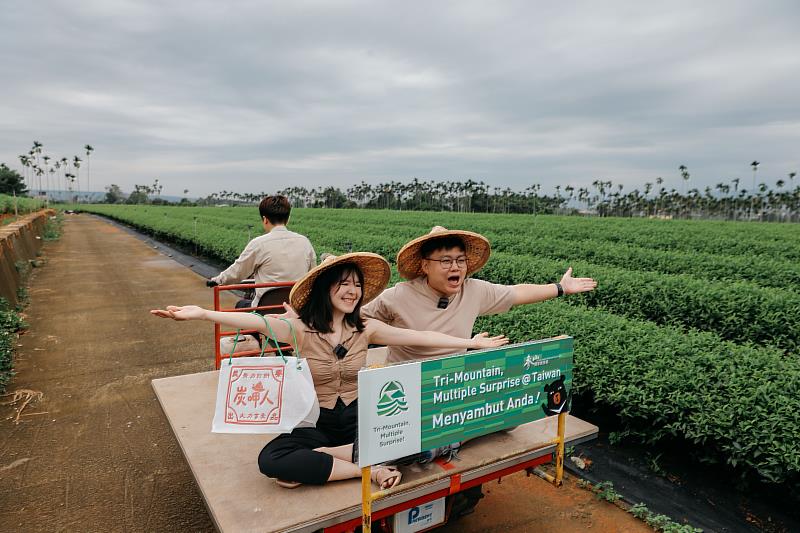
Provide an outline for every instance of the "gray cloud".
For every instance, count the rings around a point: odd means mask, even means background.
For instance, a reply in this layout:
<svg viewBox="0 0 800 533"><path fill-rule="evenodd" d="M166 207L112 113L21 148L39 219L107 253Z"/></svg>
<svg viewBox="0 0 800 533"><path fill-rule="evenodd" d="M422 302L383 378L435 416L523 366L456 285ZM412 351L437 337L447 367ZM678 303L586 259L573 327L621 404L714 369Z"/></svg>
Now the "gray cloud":
<svg viewBox="0 0 800 533"><path fill-rule="evenodd" d="M749 161L761 160L760 175L772 182L800 166L797 147L800 140L800 44L797 27L800 5L792 1L748 1L674 2L659 6L626 2L433 2L274 2L140 2L118 0L27 2L12 0L3 9L0 57L7 77L0 89L0 160L18 168L18 157L37 138L52 157L83 155L82 145L93 144L92 188L114 182L126 189L159 177L169 194L188 188L197 195L219 190L272 191L287 185L347 185L391 179L471 179L519 189L538 181L547 191L557 184L587 185L599 177L637 188L661 175L668 186L681 188L677 165L686 164L699 188L738 176L749 184Z"/></svg>

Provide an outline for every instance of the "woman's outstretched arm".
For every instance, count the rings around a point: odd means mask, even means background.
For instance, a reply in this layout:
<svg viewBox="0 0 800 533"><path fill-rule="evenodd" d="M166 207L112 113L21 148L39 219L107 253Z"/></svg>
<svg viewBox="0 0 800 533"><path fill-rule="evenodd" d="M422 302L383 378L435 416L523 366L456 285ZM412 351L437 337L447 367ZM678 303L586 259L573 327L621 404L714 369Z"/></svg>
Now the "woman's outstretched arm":
<svg viewBox="0 0 800 533"><path fill-rule="evenodd" d="M487 333L480 333L469 339L464 339L433 331L419 331L394 327L374 319L367 319L366 324L370 342L375 344L396 345L404 345L426 347L462 349L490 348L502 346L509 342L508 338L503 335L489 337Z"/></svg>
<svg viewBox="0 0 800 533"><path fill-rule="evenodd" d="M236 312L223 312L207 310L198 306L192 305L188 306L167 306L166 309L153 310L149 312L156 316L180 321L189 320L203 320L213 322L236 329L256 330L263 334L271 337L273 333L279 342L288 343L293 343L292 335L288 324L282 320L268 316L264 317L250 313ZM272 329L272 333L265 323L265 319Z"/></svg>

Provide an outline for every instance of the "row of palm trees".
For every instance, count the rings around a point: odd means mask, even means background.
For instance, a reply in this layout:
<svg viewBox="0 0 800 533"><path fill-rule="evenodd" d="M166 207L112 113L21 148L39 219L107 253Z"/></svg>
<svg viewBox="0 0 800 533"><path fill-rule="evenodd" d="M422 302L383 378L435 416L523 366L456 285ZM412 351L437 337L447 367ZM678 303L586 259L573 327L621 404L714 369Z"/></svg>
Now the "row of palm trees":
<svg viewBox="0 0 800 533"><path fill-rule="evenodd" d="M33 145L27 152L17 156L23 168L23 177L29 190L36 191L35 196L45 196L48 201L54 189L60 189L67 192L71 201L80 202L80 170L83 160L76 155L71 160L66 157L55 159L43 152L43 143L34 140ZM86 158L86 183L87 201L90 188L90 156L95 149L87 143L84 147Z"/></svg>
<svg viewBox="0 0 800 533"><path fill-rule="evenodd" d="M774 188L763 182L756 185L759 162L754 160L752 187L748 190L743 187L739 178L700 189L691 186L691 176L686 165L680 165L681 191L665 186L662 176L626 193L624 184L614 184L611 180L595 179L589 187L555 185L555 195L540 194L541 184L534 184L519 192L509 188L493 187L481 181L429 181L414 179L406 183L394 181L373 185L363 182L343 190L331 186L315 188L289 187L277 192L289 198L293 205L301 207L358 208L504 213L580 213L604 216L630 216L668 218L711 218L729 220L800 221L800 187L795 187L796 172L789 172L786 179L777 179ZM265 194L222 191L211 196L214 200L236 203L257 203Z"/></svg>
<svg viewBox="0 0 800 533"><path fill-rule="evenodd" d="M589 197L585 188L579 201L585 201L587 210L593 208L599 215L669 217L674 218L712 218L730 220L800 221L800 187L795 187L794 182L797 173L793 171L787 174L788 180L781 178L776 180L774 189L764 182L756 184L759 162L754 160L750 165L753 171L752 185L750 189L740 188L741 178L735 178L727 182L717 182L714 187L706 186L702 192L696 187L684 192L689 185L691 176L685 164L678 167L681 178L681 192L663 187L663 178L657 177L654 184L658 186L657 193L650 195L654 190L652 182L644 183L643 193L636 188L623 195L623 185L617 183L615 191L611 181L596 180L591 183L597 193Z"/></svg>

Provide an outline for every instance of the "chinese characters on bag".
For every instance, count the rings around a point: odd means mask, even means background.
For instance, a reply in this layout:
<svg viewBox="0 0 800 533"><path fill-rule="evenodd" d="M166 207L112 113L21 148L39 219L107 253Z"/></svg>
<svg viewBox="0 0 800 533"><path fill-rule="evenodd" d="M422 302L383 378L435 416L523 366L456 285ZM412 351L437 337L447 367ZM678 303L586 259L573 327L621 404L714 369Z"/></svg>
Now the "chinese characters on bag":
<svg viewBox="0 0 800 533"><path fill-rule="evenodd" d="M251 367L243 366L232 369L227 387L226 410L226 422L233 424L255 424L274 425L280 423L281 417L282 392L284 373L284 367L279 365L273 366L264 365Z"/></svg>

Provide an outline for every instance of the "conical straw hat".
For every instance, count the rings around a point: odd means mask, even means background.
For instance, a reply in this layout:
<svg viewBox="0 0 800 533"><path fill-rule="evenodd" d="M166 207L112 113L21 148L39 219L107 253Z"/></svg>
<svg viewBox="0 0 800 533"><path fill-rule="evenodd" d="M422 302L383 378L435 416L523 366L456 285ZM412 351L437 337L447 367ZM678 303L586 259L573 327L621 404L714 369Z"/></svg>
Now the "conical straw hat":
<svg viewBox="0 0 800 533"><path fill-rule="evenodd" d="M299 311L307 301L315 281L321 273L337 265L344 263L351 263L357 265L363 274L364 280L362 287L362 305L372 300L382 292L388 283L390 276L390 265L382 256L368 252L355 252L336 256L330 255L323 260L321 264L310 271L294 285L290 293L290 302L293 308Z"/></svg>
<svg viewBox="0 0 800 533"><path fill-rule="evenodd" d="M400 276L406 279L414 279L425 274L422 270L422 257L420 251L423 244L430 240L445 237L458 237L464 242L467 259L467 275L477 272L485 265L489 258L491 250L489 241L481 235L473 232L458 230L448 230L441 226L434 226L428 234L417 238L407 243L399 252L397 258L397 265Z"/></svg>

